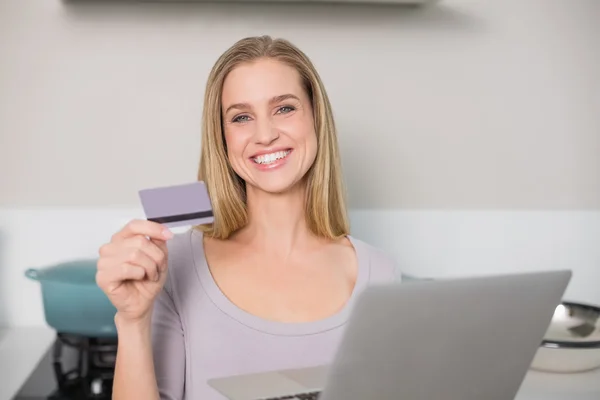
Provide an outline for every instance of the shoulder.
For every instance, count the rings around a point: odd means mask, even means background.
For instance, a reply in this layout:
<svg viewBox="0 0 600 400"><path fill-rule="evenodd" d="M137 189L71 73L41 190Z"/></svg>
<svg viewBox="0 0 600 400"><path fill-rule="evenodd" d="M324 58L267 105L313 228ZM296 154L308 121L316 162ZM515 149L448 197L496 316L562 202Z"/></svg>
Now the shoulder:
<svg viewBox="0 0 600 400"><path fill-rule="evenodd" d="M186 266L193 264L194 254L194 246L191 241L195 239L195 235L192 230L189 230L184 232L175 234L171 239L167 241L169 271L172 271L176 273L183 269L186 269ZM197 241L201 244L202 240Z"/></svg>
<svg viewBox="0 0 600 400"><path fill-rule="evenodd" d="M169 253L169 257L174 256L178 257L182 255L186 252L191 251L192 247L192 240L198 240L197 238L198 234L192 228L183 232L175 233L171 239L167 241L167 246ZM199 241L200 245L202 242L200 239Z"/></svg>
<svg viewBox="0 0 600 400"><path fill-rule="evenodd" d="M360 248L356 250L362 250L367 263L369 264L370 274L370 279L371 283L387 282L394 281L400 281L401 275L395 260L391 255L383 250L355 237L351 237L353 244Z"/></svg>
<svg viewBox="0 0 600 400"><path fill-rule="evenodd" d="M190 229L184 232L175 234L171 239L167 241L168 258L168 278L165 287L166 291L175 291L181 293L188 284L194 281L193 277L196 275L196 260L203 254L202 239L202 233L192 229Z"/></svg>

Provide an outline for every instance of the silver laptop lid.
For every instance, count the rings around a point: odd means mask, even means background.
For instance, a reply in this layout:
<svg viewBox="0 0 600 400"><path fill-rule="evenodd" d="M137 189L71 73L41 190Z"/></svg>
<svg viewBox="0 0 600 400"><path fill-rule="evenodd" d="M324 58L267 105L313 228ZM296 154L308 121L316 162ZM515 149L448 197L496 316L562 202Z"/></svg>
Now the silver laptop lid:
<svg viewBox="0 0 600 400"><path fill-rule="evenodd" d="M367 399L388 400L509 400L515 397L546 330L571 278L571 271L554 271L434 281L414 282L397 285L374 286L365 290L356 304L334 362L330 369L325 390L319 400L362 400Z"/></svg>

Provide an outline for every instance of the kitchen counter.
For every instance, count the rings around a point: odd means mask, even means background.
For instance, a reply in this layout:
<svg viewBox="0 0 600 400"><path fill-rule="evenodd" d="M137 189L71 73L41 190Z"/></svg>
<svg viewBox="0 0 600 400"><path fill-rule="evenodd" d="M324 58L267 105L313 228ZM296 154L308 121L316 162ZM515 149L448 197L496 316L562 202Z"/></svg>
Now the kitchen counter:
<svg viewBox="0 0 600 400"><path fill-rule="evenodd" d="M529 371L515 400L600 400L600 369L587 372L569 374L551 373L547 373L535 371Z"/></svg>
<svg viewBox="0 0 600 400"><path fill-rule="evenodd" d="M0 400L11 400L17 395L23 385L28 379L46 353L51 347L55 339L55 331L46 327L12 327L10 328L0 327Z"/></svg>

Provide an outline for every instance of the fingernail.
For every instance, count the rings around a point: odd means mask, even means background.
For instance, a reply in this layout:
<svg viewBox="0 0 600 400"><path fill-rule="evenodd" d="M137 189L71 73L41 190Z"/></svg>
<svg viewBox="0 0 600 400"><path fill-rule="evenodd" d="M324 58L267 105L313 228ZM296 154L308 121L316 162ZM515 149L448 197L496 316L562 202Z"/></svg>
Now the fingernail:
<svg viewBox="0 0 600 400"><path fill-rule="evenodd" d="M173 237L173 233L168 229L165 228L162 232L163 237L166 239L171 239Z"/></svg>

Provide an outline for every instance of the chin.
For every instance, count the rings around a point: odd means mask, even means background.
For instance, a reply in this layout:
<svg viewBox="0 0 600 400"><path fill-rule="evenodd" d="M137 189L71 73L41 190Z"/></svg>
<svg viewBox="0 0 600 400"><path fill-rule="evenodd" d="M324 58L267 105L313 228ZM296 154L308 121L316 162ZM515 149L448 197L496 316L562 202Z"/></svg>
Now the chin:
<svg viewBox="0 0 600 400"><path fill-rule="evenodd" d="M247 184L255 190L267 193L276 194L282 194L298 188L304 181L302 171L296 171L296 173L290 173L292 171L286 171L289 173L266 174L265 175L259 174L257 175L253 174L249 176L250 179L246 180Z"/></svg>
<svg viewBox="0 0 600 400"><path fill-rule="evenodd" d="M254 182L253 186L259 191L260 191L272 194L282 194L287 192L293 189L297 185L298 181L291 181L287 180L285 181L280 181L260 182Z"/></svg>

